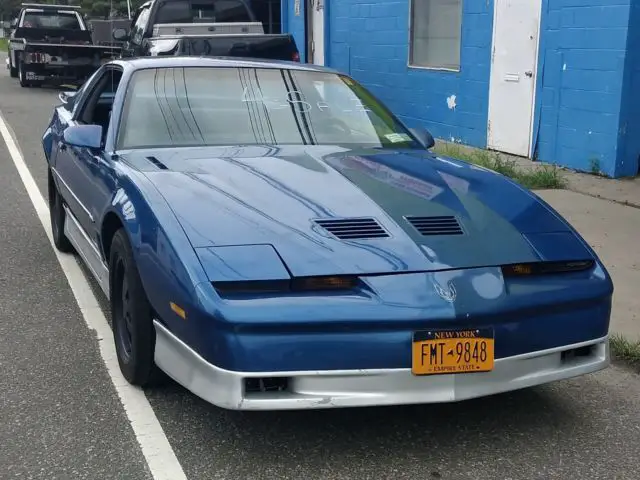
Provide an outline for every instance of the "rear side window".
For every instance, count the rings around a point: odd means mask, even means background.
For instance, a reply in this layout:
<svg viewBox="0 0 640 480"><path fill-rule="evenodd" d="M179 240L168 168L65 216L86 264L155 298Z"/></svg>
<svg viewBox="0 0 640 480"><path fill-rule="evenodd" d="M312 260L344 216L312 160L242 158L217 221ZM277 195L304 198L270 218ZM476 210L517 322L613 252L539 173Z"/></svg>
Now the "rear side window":
<svg viewBox="0 0 640 480"><path fill-rule="evenodd" d="M178 1L171 1L161 4L158 10L156 18L156 23L214 23L237 22L247 22L251 21L248 9L244 2L240 0L218 0L214 1L188 0L182 0Z"/></svg>
<svg viewBox="0 0 640 480"><path fill-rule="evenodd" d="M64 29L72 29L79 30L81 27L77 15L73 12L60 12L56 11L48 12L44 11L32 12L27 11L24 15L22 26L28 28Z"/></svg>

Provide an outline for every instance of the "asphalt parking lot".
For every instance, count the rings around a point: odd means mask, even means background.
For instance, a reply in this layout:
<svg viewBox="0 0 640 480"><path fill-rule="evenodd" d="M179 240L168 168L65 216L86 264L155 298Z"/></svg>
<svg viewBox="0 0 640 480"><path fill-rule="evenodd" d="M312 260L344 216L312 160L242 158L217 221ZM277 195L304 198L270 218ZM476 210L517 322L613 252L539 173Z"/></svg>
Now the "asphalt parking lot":
<svg viewBox="0 0 640 480"><path fill-rule="evenodd" d="M494 479L640 479L640 376L617 365L591 376L541 387L458 404L280 413L245 413L224 411L209 405L174 384L146 393L150 411L141 413L122 399L103 360L100 342L113 342L109 335L99 338L86 322L5 142L0 138L0 410L0 478L86 479L162 479L170 477L148 467L149 450L164 439L174 457L166 457L167 469L182 470L187 479L308 479ZM58 89L22 89L4 68L4 57L0 57L0 112L40 192L46 197L46 168L39 141L57 101ZM81 279L86 292L94 291L107 318L104 299L92 283ZM151 424L161 427L162 437L143 438Z"/></svg>

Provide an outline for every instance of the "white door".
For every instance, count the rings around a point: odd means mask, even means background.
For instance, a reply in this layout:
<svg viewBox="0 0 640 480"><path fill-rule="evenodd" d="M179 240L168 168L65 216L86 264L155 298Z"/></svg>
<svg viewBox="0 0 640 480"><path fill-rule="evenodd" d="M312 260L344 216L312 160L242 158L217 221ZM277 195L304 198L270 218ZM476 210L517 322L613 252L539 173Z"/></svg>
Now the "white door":
<svg viewBox="0 0 640 480"><path fill-rule="evenodd" d="M311 58L309 61L317 65L325 65L325 53L324 49L325 31L324 10L325 0L311 0L311 28L312 32L311 37Z"/></svg>
<svg viewBox="0 0 640 480"><path fill-rule="evenodd" d="M488 137L488 147L495 150L522 156L530 156L539 38L541 7L542 0L494 0L494 25L489 94Z"/></svg>

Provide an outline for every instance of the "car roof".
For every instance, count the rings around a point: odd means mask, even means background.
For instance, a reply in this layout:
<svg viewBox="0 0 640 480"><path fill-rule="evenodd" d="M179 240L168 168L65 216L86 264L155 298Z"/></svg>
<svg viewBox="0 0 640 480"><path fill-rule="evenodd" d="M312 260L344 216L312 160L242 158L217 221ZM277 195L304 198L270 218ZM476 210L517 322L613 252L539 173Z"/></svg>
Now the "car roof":
<svg viewBox="0 0 640 480"><path fill-rule="evenodd" d="M143 57L127 59L118 59L109 63L113 64L120 65L126 70L135 71L144 69L165 68L175 68L198 67L221 68L225 67L283 69L298 71L310 71L330 73L339 73L330 68L309 64L287 61L278 61L261 59L232 57L212 57L190 56L155 56L153 57Z"/></svg>

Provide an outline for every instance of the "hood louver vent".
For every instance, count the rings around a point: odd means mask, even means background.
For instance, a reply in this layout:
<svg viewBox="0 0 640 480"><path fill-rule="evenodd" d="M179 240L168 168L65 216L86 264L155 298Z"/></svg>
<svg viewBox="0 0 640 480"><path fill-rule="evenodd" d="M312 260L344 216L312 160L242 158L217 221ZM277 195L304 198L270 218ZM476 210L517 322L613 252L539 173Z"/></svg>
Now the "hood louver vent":
<svg viewBox="0 0 640 480"><path fill-rule="evenodd" d="M338 219L314 220L314 222L336 237L342 240L354 240L378 238L384 238L390 236L374 218L350 218L348 219Z"/></svg>
<svg viewBox="0 0 640 480"><path fill-rule="evenodd" d="M154 156L148 156L147 159L157 167L162 170L167 170L167 167Z"/></svg>
<svg viewBox="0 0 640 480"><path fill-rule="evenodd" d="M437 216L427 217L414 216L405 218L422 236L451 235L462 235L463 231L457 219L453 216Z"/></svg>

